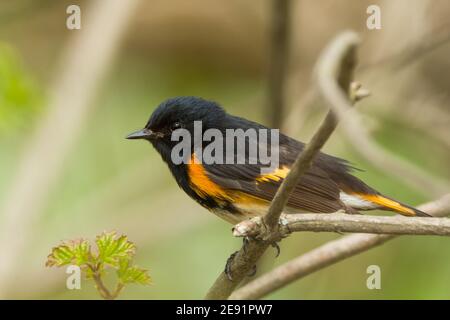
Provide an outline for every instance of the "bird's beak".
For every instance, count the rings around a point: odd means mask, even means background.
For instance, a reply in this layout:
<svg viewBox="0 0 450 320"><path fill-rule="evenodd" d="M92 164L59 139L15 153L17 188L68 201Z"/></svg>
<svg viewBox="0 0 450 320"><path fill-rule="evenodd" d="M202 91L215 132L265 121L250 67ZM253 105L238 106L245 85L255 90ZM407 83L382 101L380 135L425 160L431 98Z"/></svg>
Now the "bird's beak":
<svg viewBox="0 0 450 320"><path fill-rule="evenodd" d="M144 128L144 129L139 130L130 134L125 138L127 139L151 139L155 137L156 135L154 132L149 129Z"/></svg>

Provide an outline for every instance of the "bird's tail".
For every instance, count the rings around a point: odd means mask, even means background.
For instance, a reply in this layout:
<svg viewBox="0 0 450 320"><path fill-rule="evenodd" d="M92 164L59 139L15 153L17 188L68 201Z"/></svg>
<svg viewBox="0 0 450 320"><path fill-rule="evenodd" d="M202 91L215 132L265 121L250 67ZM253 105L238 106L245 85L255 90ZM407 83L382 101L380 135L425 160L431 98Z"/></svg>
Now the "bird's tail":
<svg viewBox="0 0 450 320"><path fill-rule="evenodd" d="M378 205L380 209L386 210L393 211L406 216L432 217L430 215L422 211L415 208L383 195L379 194L367 194L363 195L360 195L364 200L372 202L374 204Z"/></svg>

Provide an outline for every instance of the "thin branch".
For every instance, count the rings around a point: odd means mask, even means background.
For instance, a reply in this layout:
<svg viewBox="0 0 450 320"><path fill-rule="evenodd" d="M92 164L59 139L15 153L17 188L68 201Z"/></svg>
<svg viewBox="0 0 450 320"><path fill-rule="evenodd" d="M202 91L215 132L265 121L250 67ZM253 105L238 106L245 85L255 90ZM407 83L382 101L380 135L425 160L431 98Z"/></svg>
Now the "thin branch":
<svg viewBox="0 0 450 320"><path fill-rule="evenodd" d="M230 299L258 299L282 287L321 269L333 264L382 244L389 240L393 239L397 236L384 234L353 234L327 243L278 267L271 271L253 280L243 287L235 291L230 297ZM445 216L450 214L450 195L448 194L438 200L419 206L419 209L437 217ZM410 220L415 220L415 218L410 218Z"/></svg>
<svg viewBox="0 0 450 320"><path fill-rule="evenodd" d="M310 231L315 232L336 232L341 233L345 232L358 233L409 235L427 235L450 236L450 219L446 218L435 218L417 217L413 218L401 216L396 216L392 217L386 216L354 215L343 213L320 214L315 213L303 214L285 214L280 218L279 237L281 238L285 237L294 232ZM254 218L242 222L235 226L233 235L239 237L252 237L257 236L260 231L261 225L260 219Z"/></svg>
<svg viewBox="0 0 450 320"><path fill-rule="evenodd" d="M94 273L93 275L93 279L95 283L97 290L102 297L103 298L106 300L113 300L116 298L110 292L104 284L102 280L100 275L98 273Z"/></svg>
<svg viewBox="0 0 450 320"><path fill-rule="evenodd" d="M241 248L230 262L230 271L233 277L233 281L229 279L225 272L221 273L206 295L206 299L227 299L247 274L248 275L255 264L270 244L281 239L276 238L278 227L279 218L286 204L291 191L292 191L304 172L308 169L315 156L330 136L337 124L336 118L330 110L321 125L310 141L299 155L293 165L289 173L279 188L271 204L267 214L263 217L264 225L267 226L266 231L261 240L250 240L246 247ZM330 77L330 82L339 83L335 89L345 98L349 90L355 63L355 50L359 40L356 34L352 32L347 32L338 36L325 50L323 55L319 61L319 65L323 67L321 72L326 72L328 77Z"/></svg>
<svg viewBox="0 0 450 320"><path fill-rule="evenodd" d="M117 283L116 287L113 293L112 294L112 299L116 299L119 295L123 289L125 285L121 282L120 282L118 283Z"/></svg>
<svg viewBox="0 0 450 320"><path fill-rule="evenodd" d="M290 4L291 0L272 0L272 17L271 28L270 53L268 82L268 113L271 127L275 128L279 128L281 124L285 110L285 96L284 92L289 53L290 25Z"/></svg>
<svg viewBox="0 0 450 320"><path fill-rule="evenodd" d="M92 278L95 282L95 286L101 297L105 299L106 300L112 300L116 299L124 287L123 283L119 281L116 286L114 291L111 293L109 289L107 288L102 279L102 274L100 270L99 269L100 265L96 264L98 265L87 264L88 268L92 271Z"/></svg>

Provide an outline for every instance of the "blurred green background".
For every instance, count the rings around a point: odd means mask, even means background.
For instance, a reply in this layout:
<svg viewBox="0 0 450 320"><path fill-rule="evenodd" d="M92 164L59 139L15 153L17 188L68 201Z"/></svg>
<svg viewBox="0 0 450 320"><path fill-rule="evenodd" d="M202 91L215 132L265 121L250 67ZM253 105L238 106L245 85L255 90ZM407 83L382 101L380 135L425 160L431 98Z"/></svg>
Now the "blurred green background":
<svg viewBox="0 0 450 320"><path fill-rule="evenodd" d="M139 1L120 40L117 51L87 104L88 110L52 183L39 192L45 195L41 209L30 213L29 228L4 229L5 223L0 225L3 238L12 241L26 233L26 245L16 254L13 271L7 275L8 285L2 288L2 298L49 299L99 299L91 281L83 281L81 290L66 290L64 270L44 268L44 262L52 247L61 240L82 237L91 239L104 230L116 230L129 236L138 246L136 263L149 269L154 283L148 287L129 285L119 297L125 299L201 299L223 267L228 256L241 245L241 240L231 237L231 226L212 215L188 198L177 186L158 154L146 143L131 142L124 139L126 134L142 127L157 104L170 96L195 95L220 102L231 113L267 124L267 102L271 1L243 0ZM373 95L357 105L366 118L372 134L381 145L442 181L450 180L450 113L449 109L450 45L444 41L450 34L448 1L417 0L413 1L331 1L293 0L291 4L291 41L286 92L287 108L282 115L288 119L291 109L300 108L285 131L303 141L308 140L326 110L319 102L301 103L303 97L311 90L313 67L319 53L338 31L352 28L362 34L362 41L356 77ZM90 29L83 24L82 30L68 30L65 26L67 5L80 4L83 23L94 1L30 0L0 1L0 208L5 207L20 166L48 111L56 78L64 71L64 54L82 33ZM272 294L268 298L285 299L450 299L450 239L442 237L405 236L315 273ZM415 190L368 163L355 151L338 130L326 146L324 151L348 159L364 171L356 174L373 187L399 200L416 205L437 197L426 190ZM258 270L260 274L340 235L301 233L282 241L280 258L274 259L275 252L269 249ZM366 28L366 7L378 3L382 11L382 30L371 31ZM381 266L382 290L368 290L366 268L373 264ZM52 139L48 139L41 152L60 152L52 149ZM39 173L43 165L36 163L34 169ZM6 257L0 253L0 264L4 264ZM107 7L109 0L99 0ZM26 195L20 200L27 204Z"/></svg>

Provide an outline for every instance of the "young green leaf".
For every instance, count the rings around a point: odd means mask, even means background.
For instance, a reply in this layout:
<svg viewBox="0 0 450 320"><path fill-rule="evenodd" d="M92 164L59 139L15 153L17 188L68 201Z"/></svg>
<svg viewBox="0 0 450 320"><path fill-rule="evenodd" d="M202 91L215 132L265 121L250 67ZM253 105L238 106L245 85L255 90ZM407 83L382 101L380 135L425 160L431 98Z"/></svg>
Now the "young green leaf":
<svg viewBox="0 0 450 320"><path fill-rule="evenodd" d="M148 270L141 268L137 266L130 266L130 261L127 259L120 259L119 264L119 268L116 272L120 282L124 284L133 283L148 285L151 283L151 279L148 273Z"/></svg>
<svg viewBox="0 0 450 320"><path fill-rule="evenodd" d="M132 265L132 260L136 250L135 246L125 235L117 236L116 232L104 232L96 237L97 250L97 254L92 254L90 241L80 239L63 242L58 246L53 248L51 254L47 257L46 266L56 266L58 267L70 264L78 265L86 275L87 278L93 280L100 295L106 299L115 299L127 283L134 283L147 285L150 284L150 277L147 270ZM109 266L116 269L118 280L115 291L111 291L105 286L103 278L107 271Z"/></svg>
<svg viewBox="0 0 450 320"><path fill-rule="evenodd" d="M89 261L90 253L90 245L88 241L81 239L72 240L65 242L58 246L53 248L51 254L47 257L46 266L50 267L53 266L61 266L71 264L75 264L79 266L83 265Z"/></svg>
<svg viewBox="0 0 450 320"><path fill-rule="evenodd" d="M89 262L92 256L91 254L91 250L90 243L86 240L81 240L73 244L74 262L76 265L81 266Z"/></svg>
<svg viewBox="0 0 450 320"><path fill-rule="evenodd" d="M135 246L124 234L118 238L115 231L107 233L107 231L96 237L96 242L98 249L98 258L97 258L100 262L105 263L117 268L119 267L119 260L124 258L129 259L135 254Z"/></svg>
<svg viewBox="0 0 450 320"><path fill-rule="evenodd" d="M47 260L45 264L47 267L56 266L61 266L66 265L71 263L74 257L73 252L69 246L63 245L62 245L52 248L52 251L50 255L48 255Z"/></svg>

